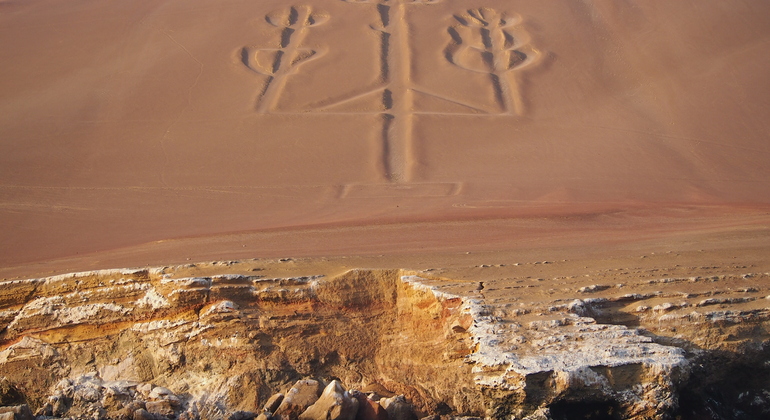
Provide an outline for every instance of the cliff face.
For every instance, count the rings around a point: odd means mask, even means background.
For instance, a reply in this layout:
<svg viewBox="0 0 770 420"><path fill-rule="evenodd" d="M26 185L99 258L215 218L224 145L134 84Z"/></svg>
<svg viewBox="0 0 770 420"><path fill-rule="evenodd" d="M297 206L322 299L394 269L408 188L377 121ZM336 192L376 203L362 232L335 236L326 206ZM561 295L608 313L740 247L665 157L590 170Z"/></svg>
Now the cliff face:
<svg viewBox="0 0 770 420"><path fill-rule="evenodd" d="M499 418L565 418L579 414L587 418L651 418L725 411L767 416L770 400L768 377L768 275L674 278L615 285L564 285L569 299L554 292L528 298L514 287L440 280L397 270L353 270L340 275L269 278L253 275L180 276L182 268L101 271L5 282L0 289L0 376L37 412L57 417L128 418L137 399L156 414L172 418L226 418L242 412L258 413L268 397L304 377L339 381L349 388L374 388L405 395L418 415L469 415Z"/></svg>
<svg viewBox="0 0 770 420"><path fill-rule="evenodd" d="M218 418L239 410L256 412L269 395L301 377L338 378L347 385L361 388L376 382L392 392L405 394L421 413L440 411L439 404L447 401L462 412L481 412L480 391L472 386L470 368L462 358L469 353L470 336L465 329L471 321L460 297L439 297L401 282L397 271L353 271L333 279L314 277L268 279L257 276L228 275L193 278L172 278L162 270L93 272L5 283L3 289L1 372L25 394L31 406L42 407L62 386L61 379L91 382L100 388L154 383L183 396L178 411L190 410L206 418ZM104 397L101 392L93 401L65 396L69 401L60 405L58 415L91 416ZM451 325L465 325L461 333L451 329Z"/></svg>

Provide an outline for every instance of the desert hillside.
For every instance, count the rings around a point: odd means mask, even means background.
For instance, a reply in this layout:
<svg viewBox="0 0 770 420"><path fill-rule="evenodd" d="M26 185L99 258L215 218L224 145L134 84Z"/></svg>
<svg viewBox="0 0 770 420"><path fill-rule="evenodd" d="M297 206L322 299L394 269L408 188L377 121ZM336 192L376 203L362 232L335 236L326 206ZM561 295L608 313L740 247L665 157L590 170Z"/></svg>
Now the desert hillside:
<svg viewBox="0 0 770 420"><path fill-rule="evenodd" d="M308 420L599 419L613 418L752 419L770 417L770 282L770 1L517 0L131 0L0 0L0 418Z"/></svg>
<svg viewBox="0 0 770 420"><path fill-rule="evenodd" d="M763 211L770 200L768 76L770 26L765 18L770 5L762 1L723 2L557 1L367 1L311 0L302 4L282 1L94 1L4 0L0 5L0 157L1 266L12 267L195 236L209 241L205 252L242 252L241 244L220 245L216 238L222 234L278 232L309 227L358 228L412 222L427 222L410 231L408 242L430 243L445 230L417 233L438 221L623 212L635 208L742 206ZM304 232L315 244L299 250L302 255L354 252L343 239L317 244L323 239ZM442 236L442 242L475 241L474 233ZM171 252L159 264L184 262L187 255ZM271 245L248 249L247 256L261 256ZM380 251L390 252L402 246L386 242ZM139 257L127 265L147 264Z"/></svg>

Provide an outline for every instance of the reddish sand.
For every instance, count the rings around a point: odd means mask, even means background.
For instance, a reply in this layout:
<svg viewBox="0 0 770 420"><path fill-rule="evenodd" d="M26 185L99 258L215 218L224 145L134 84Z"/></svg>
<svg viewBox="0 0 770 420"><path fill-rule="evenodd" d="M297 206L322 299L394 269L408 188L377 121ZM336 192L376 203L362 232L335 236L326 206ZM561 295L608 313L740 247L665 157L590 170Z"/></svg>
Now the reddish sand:
<svg viewBox="0 0 770 420"><path fill-rule="evenodd" d="M760 0L721 2L622 2L607 0L417 2L313 0L289 6L285 1L115 0L0 0L0 221L0 276L16 277L86 269L250 257L388 255L408 263L406 256L539 249L601 247L607 255L620 245L722 238L748 231L765 246L770 218L770 2Z"/></svg>

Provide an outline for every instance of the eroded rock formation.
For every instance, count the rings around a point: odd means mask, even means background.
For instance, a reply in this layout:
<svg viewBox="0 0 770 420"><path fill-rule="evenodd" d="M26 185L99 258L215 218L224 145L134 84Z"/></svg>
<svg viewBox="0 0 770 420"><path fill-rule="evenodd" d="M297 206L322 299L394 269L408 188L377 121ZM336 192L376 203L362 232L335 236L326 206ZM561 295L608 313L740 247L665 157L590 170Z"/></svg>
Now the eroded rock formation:
<svg viewBox="0 0 770 420"><path fill-rule="evenodd" d="M178 276L179 269L167 268L136 270L111 270L5 282L0 286L0 376L4 376L0 394L3 407L27 404L37 415L79 418L168 418L201 419L270 417L292 419L338 418L413 419L430 415L505 418L567 418L578 414L586 418L662 418L722 410L767 416L770 403L768 376L748 375L746 369L768 373L768 274L715 278L660 279L633 285L579 285L564 296L552 292L548 298L523 300L512 288L478 287L464 294L452 290L456 283L398 270L354 270L332 277L267 278L255 275ZM722 392L711 406L705 396L716 389ZM376 395L379 405L368 404L365 394ZM687 283L686 295L674 286Z"/></svg>

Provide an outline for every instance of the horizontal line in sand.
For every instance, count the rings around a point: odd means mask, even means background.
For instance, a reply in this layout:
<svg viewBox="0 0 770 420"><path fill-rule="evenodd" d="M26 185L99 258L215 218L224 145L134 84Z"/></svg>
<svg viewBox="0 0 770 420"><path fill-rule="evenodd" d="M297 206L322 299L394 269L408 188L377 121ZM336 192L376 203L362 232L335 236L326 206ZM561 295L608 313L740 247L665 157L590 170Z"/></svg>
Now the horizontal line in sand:
<svg viewBox="0 0 770 420"><path fill-rule="evenodd" d="M388 197L439 197L457 195L461 191L462 183L452 182L444 183L409 183L355 184L349 184L344 187L341 194L341 198L365 198Z"/></svg>

